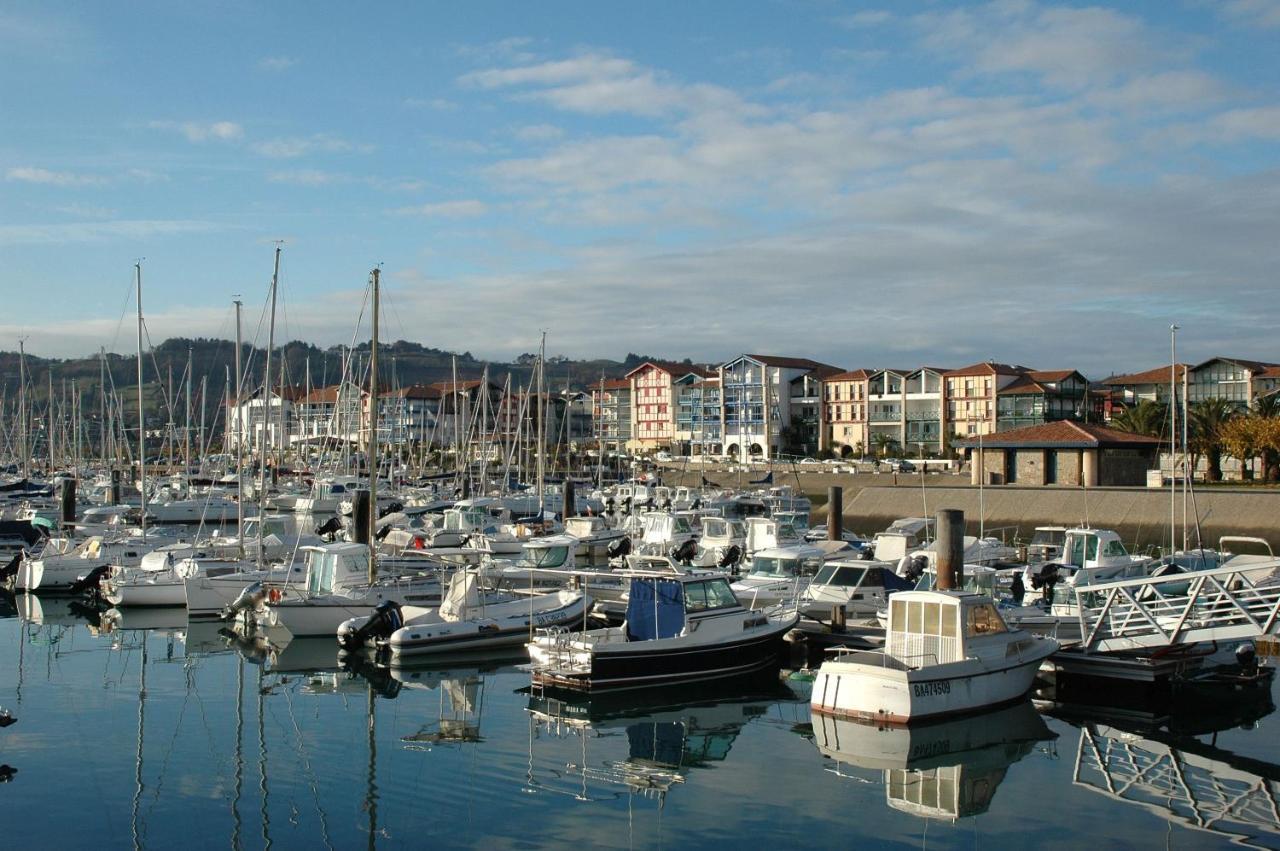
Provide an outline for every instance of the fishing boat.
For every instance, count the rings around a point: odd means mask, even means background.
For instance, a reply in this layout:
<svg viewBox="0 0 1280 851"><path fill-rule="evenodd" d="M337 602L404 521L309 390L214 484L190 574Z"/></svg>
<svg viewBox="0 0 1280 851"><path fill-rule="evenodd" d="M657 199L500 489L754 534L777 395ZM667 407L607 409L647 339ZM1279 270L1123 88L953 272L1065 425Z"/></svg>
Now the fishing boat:
<svg viewBox="0 0 1280 851"><path fill-rule="evenodd" d="M760 550L753 555L748 574L732 585L733 592L753 609L775 605L785 600L795 600L806 588L823 563L825 554L823 550L812 545L794 545Z"/></svg>
<svg viewBox="0 0 1280 851"><path fill-rule="evenodd" d="M853 559L837 559L824 564L801 594L799 604L802 615L810 617L827 618L836 606L843 608L847 616L872 616L886 606L889 594L897 591L914 589L914 583L896 574L892 565L882 562Z"/></svg>
<svg viewBox="0 0 1280 851"><path fill-rule="evenodd" d="M1055 639L1008 628L990 595L959 591L904 591L891 596L885 650L842 652L822 664L813 684L811 707L815 713L870 719L883 723L902 724L993 707L1022 698L1031 687L1040 664L1059 648Z"/></svg>
<svg viewBox="0 0 1280 851"><path fill-rule="evenodd" d="M623 626L577 632L554 629L539 631L528 647L533 664L533 683L543 686L592 691L616 688L639 688L737 675L777 664L784 634L794 626L799 618L793 606L751 612L736 598L725 576L685 575L636 575L631 578L626 619Z"/></svg>

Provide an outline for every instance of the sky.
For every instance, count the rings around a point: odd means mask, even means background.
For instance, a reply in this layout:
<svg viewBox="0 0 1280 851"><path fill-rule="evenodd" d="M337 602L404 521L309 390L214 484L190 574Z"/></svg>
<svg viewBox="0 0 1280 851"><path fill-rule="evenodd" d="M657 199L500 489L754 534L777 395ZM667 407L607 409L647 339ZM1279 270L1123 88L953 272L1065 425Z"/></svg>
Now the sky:
<svg viewBox="0 0 1280 851"><path fill-rule="evenodd" d="M247 337L265 340L261 319L277 241L283 241L278 337L332 345L367 338L366 284L371 267L382 266L383 336L500 360L533 350L546 330L549 354L620 358L629 351L718 363L745 351L808 357L846 368L957 366L988 359L1100 376L1168 363L1173 322L1181 361L1223 355L1280 362L1273 326L1280 243L1280 0L1167 0L1099 5L1060 3L825 2L453 3L220 2L8 3L0 12L0 348L58 357L134 349L133 263L141 260L147 337L233 336L232 299L245 301Z"/></svg>

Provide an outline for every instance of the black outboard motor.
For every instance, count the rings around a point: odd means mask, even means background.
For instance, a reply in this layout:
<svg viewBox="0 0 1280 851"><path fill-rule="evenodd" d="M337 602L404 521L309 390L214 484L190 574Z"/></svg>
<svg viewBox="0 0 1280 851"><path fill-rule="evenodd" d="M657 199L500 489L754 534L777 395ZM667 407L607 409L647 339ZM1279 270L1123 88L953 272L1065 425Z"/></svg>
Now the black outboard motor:
<svg viewBox="0 0 1280 851"><path fill-rule="evenodd" d="M3 584L16 577L22 558L22 553L18 552L3 568L0 568L0 584Z"/></svg>
<svg viewBox="0 0 1280 851"><path fill-rule="evenodd" d="M403 617L400 604L394 600L384 600L375 607L374 611L363 625L356 629L339 633L338 638L341 647L349 651L356 650L367 644L389 638L393 633L404 625Z"/></svg>
<svg viewBox="0 0 1280 851"><path fill-rule="evenodd" d="M315 528L315 534L330 541L332 539L325 536L330 536L335 534L343 529L342 522L337 515L331 517L321 525Z"/></svg>
<svg viewBox="0 0 1280 851"><path fill-rule="evenodd" d="M1016 606L1022 606L1026 590L1022 575L1022 571L1015 571L1011 585L1011 595Z"/></svg>
<svg viewBox="0 0 1280 851"><path fill-rule="evenodd" d="M78 580L70 586L69 591L78 594L88 592L99 594L101 584L109 577L112 569L110 565L101 565L94 568L86 575Z"/></svg>
<svg viewBox="0 0 1280 851"><path fill-rule="evenodd" d="M393 525L389 523L377 529L374 536L377 541L382 542L393 530Z"/></svg>
<svg viewBox="0 0 1280 851"><path fill-rule="evenodd" d="M631 553L632 549L632 539L628 536L624 536L611 541L605 549L610 560L622 558Z"/></svg>
<svg viewBox="0 0 1280 851"><path fill-rule="evenodd" d="M1031 573L1031 585L1034 590L1041 590L1043 602L1047 605L1052 603L1053 589L1061 580L1058 563L1053 562L1045 562L1038 566L1038 570Z"/></svg>
<svg viewBox="0 0 1280 851"><path fill-rule="evenodd" d="M697 554L697 542L692 539L688 539L671 551L671 558L678 563L689 566Z"/></svg>
<svg viewBox="0 0 1280 851"><path fill-rule="evenodd" d="M392 501L387 506L387 507L378 514L379 519L385 517L391 514L401 512L404 508L403 504L398 501Z"/></svg>
<svg viewBox="0 0 1280 851"><path fill-rule="evenodd" d="M731 570L735 570L742 558L742 550L740 546L733 544L728 547L723 553L717 563L717 567Z"/></svg>
<svg viewBox="0 0 1280 851"><path fill-rule="evenodd" d="M1258 674L1259 666L1256 648L1252 642L1246 642L1237 646L1235 650L1235 657L1242 675L1248 677L1254 677Z"/></svg>

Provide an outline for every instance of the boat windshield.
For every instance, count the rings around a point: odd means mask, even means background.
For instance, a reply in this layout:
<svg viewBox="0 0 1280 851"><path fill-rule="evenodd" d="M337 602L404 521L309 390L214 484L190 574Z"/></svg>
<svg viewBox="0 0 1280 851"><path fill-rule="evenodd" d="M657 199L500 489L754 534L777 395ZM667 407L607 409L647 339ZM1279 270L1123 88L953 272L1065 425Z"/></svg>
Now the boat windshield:
<svg viewBox="0 0 1280 851"><path fill-rule="evenodd" d="M718 518L705 518L702 520L704 537L708 537L723 538L728 536L729 525L726 520Z"/></svg>
<svg viewBox="0 0 1280 851"><path fill-rule="evenodd" d="M774 557L757 556L753 560L750 575L757 576L790 577L798 574L799 560Z"/></svg>
<svg viewBox="0 0 1280 851"><path fill-rule="evenodd" d="M827 565L820 569L814 579L814 585L825 585L843 587L855 587L859 585L867 572L866 568L849 566Z"/></svg>
<svg viewBox="0 0 1280 851"><path fill-rule="evenodd" d="M524 559L527 565L542 568L558 567L564 564L567 558L569 548L564 546L552 546L550 547L526 547L524 551Z"/></svg>
<svg viewBox="0 0 1280 851"><path fill-rule="evenodd" d="M740 605L728 582L723 577L704 581L686 583L684 591L686 611L691 612L736 606Z"/></svg>
<svg viewBox="0 0 1280 851"><path fill-rule="evenodd" d="M1061 546L1065 540L1065 530L1043 529L1037 529L1030 543L1032 546L1041 545L1052 545Z"/></svg>
<svg viewBox="0 0 1280 851"><path fill-rule="evenodd" d="M308 572L307 589L312 595L332 592L334 581L334 575L337 558L334 554L316 552L312 554Z"/></svg>
<svg viewBox="0 0 1280 851"><path fill-rule="evenodd" d="M965 618L966 637L978 637L1008 632L1007 627L995 606L990 603L967 607Z"/></svg>

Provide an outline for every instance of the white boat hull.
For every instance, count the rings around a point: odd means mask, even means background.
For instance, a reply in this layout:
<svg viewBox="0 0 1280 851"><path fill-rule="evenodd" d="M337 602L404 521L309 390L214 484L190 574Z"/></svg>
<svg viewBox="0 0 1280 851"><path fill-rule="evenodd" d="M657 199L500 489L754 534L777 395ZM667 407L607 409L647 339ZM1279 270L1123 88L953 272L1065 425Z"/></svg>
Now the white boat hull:
<svg viewBox="0 0 1280 851"><path fill-rule="evenodd" d="M884 723L897 724L970 712L1019 700L1030 690L1041 662L1058 649L1055 641L1042 639L1031 641L1027 648L1002 664L985 667L972 659L906 670L887 664L875 664L872 660L886 657L877 653L861 653L825 662L814 680L810 708L817 713L873 720ZM841 661L855 658L869 661Z"/></svg>

